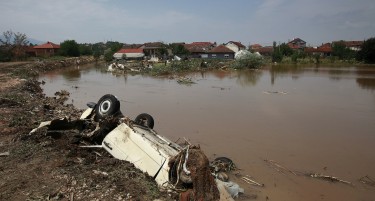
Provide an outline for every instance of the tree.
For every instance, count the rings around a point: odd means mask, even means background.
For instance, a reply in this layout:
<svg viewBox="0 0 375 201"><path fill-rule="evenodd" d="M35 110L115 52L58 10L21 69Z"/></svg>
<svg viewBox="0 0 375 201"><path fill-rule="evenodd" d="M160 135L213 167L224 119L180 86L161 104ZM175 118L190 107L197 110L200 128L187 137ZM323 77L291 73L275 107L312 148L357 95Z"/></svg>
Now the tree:
<svg viewBox="0 0 375 201"><path fill-rule="evenodd" d="M114 52L110 49L108 49L104 51L104 58L106 62L109 62L113 60L113 56Z"/></svg>
<svg viewBox="0 0 375 201"><path fill-rule="evenodd" d="M123 44L115 41L116 42L112 41L107 41L106 46L106 47L111 49L112 52L116 52L122 48L123 46Z"/></svg>
<svg viewBox="0 0 375 201"><path fill-rule="evenodd" d="M3 39L0 38L0 61L10 61L12 58L12 54L11 49L12 49L11 45L11 41L13 34L14 33L11 30L3 32Z"/></svg>
<svg viewBox="0 0 375 201"><path fill-rule="evenodd" d="M171 44L170 47L172 49L172 53L175 55L188 55L190 52L183 46L185 45L179 44Z"/></svg>
<svg viewBox="0 0 375 201"><path fill-rule="evenodd" d="M10 30L3 32L3 39L0 39L0 47L1 45L0 51L1 61L9 61L12 59L18 59L21 57L25 56L25 49L27 48L28 42L26 34L18 32L16 33Z"/></svg>
<svg viewBox="0 0 375 201"><path fill-rule="evenodd" d="M124 53L121 58L122 60L126 60L127 58L126 54Z"/></svg>
<svg viewBox="0 0 375 201"><path fill-rule="evenodd" d="M98 61L101 55L99 51L94 51L93 54L95 61Z"/></svg>
<svg viewBox="0 0 375 201"><path fill-rule="evenodd" d="M347 59L351 59L355 57L355 52L347 47L346 46L344 42L345 41L341 41L333 43L332 51L332 55L335 56L337 56L340 60Z"/></svg>
<svg viewBox="0 0 375 201"><path fill-rule="evenodd" d="M283 43L280 45L279 46L280 53L284 56L290 56L294 54L293 48L292 50L287 44Z"/></svg>
<svg viewBox="0 0 375 201"><path fill-rule="evenodd" d="M272 62L281 62L283 58L283 56L281 52L279 47L275 45L277 44L276 43L274 40L273 45L273 49L272 58Z"/></svg>
<svg viewBox="0 0 375 201"><path fill-rule="evenodd" d="M14 33L12 32L14 31L9 30L4 32L3 33L3 38L5 39L1 39L0 37L0 42L2 46L9 46L11 45L11 41Z"/></svg>
<svg viewBox="0 0 375 201"><path fill-rule="evenodd" d="M79 47L80 55L92 55L93 53L92 49L92 45L88 44L79 44Z"/></svg>
<svg viewBox="0 0 375 201"><path fill-rule="evenodd" d="M75 40L65 40L64 42L60 44L60 49L59 51L60 55L64 56L68 56L75 57L80 56L80 53L79 46L76 42Z"/></svg>
<svg viewBox="0 0 375 201"><path fill-rule="evenodd" d="M358 52L357 56L357 60L362 61L366 63L373 64L375 64L375 38L371 38L367 40L362 44L361 50Z"/></svg>
<svg viewBox="0 0 375 201"><path fill-rule="evenodd" d="M29 42L28 42L26 34L20 33L18 32L14 34L13 45L14 46L13 49L14 57L17 59L21 57L25 56L25 51L27 47Z"/></svg>

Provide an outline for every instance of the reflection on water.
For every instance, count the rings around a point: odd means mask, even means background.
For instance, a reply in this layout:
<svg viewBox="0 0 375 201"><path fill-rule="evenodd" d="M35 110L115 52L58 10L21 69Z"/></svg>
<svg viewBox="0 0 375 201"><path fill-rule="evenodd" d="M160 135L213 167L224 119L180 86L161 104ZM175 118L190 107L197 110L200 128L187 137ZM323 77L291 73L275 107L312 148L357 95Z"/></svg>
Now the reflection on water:
<svg viewBox="0 0 375 201"><path fill-rule="evenodd" d="M70 81L75 80L79 80L79 79L81 76L81 71L79 67L75 67L75 68L67 70L61 73L61 74L66 80Z"/></svg>
<svg viewBox="0 0 375 201"><path fill-rule="evenodd" d="M357 83L362 89L375 90L375 78L357 78L356 81Z"/></svg>
<svg viewBox="0 0 375 201"><path fill-rule="evenodd" d="M375 91L375 68L311 66L303 67L278 65L259 70L231 71L213 71L184 74L197 83L190 86L178 84L175 79L164 77L153 77L145 75L113 75L97 67L90 66L51 72L41 77L46 83L43 87L47 95L52 96L57 91L64 89L70 92L74 105L80 108L86 108L86 102L97 101L103 94L115 94L120 99L122 112L131 118L143 112L151 114L155 120L155 130L174 141L185 137L203 148L208 157L225 156L232 158L245 174L250 174L267 186L256 192L260 198L270 197L276 200L321 200L323 194L325 200L372 200L375 196L375 191L365 189L357 180L365 175L375 176L375 107L374 103ZM275 160L287 168L303 172L314 172L335 176L353 182L358 188L287 175L280 174L265 164L264 159ZM238 181L247 192L254 192L254 189ZM263 93L280 91L287 93Z"/></svg>
<svg viewBox="0 0 375 201"><path fill-rule="evenodd" d="M237 83L242 86L246 86L247 85L251 86L255 86L257 82L261 77L263 73L263 71L259 70L245 70L237 73Z"/></svg>
<svg viewBox="0 0 375 201"><path fill-rule="evenodd" d="M271 65L269 72L270 72L271 80L271 84L273 85L275 84L275 80L279 77L283 78L286 74L287 76L291 75L294 80L298 79L299 75L297 74L300 74L304 72L302 67L300 67L296 65L287 65L283 66L279 65L273 65L272 67Z"/></svg>

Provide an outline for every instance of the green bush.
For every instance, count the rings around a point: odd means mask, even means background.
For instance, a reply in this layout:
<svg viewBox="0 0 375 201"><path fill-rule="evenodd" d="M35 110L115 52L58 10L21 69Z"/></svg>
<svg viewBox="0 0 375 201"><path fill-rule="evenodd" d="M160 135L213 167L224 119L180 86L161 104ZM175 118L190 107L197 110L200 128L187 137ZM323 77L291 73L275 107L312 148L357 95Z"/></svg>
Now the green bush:
<svg viewBox="0 0 375 201"><path fill-rule="evenodd" d="M66 40L60 44L59 54L62 56L65 56L76 57L80 56L80 52L78 43L74 40Z"/></svg>
<svg viewBox="0 0 375 201"><path fill-rule="evenodd" d="M251 53L249 53L237 59L236 60L234 64L234 68L240 69L245 68L258 68L262 66L265 62L263 57L259 55Z"/></svg>
<svg viewBox="0 0 375 201"><path fill-rule="evenodd" d="M363 43L361 50L358 52L357 56L357 60L362 61L369 64L375 64L375 38L371 38L367 40Z"/></svg>

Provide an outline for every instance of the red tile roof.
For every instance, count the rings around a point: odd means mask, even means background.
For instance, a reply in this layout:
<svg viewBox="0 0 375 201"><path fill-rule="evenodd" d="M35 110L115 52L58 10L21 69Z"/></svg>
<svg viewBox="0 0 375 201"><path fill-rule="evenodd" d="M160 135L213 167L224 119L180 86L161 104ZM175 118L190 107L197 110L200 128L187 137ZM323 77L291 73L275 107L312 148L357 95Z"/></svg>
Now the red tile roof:
<svg viewBox="0 0 375 201"><path fill-rule="evenodd" d="M241 48L246 48L244 45L239 42L233 41L229 41L229 43L232 43L236 45Z"/></svg>
<svg viewBox="0 0 375 201"><path fill-rule="evenodd" d="M220 45L214 48L209 51L211 53L233 53L235 52L225 46L224 45Z"/></svg>
<svg viewBox="0 0 375 201"><path fill-rule="evenodd" d="M327 53L331 53L332 52L332 48L330 43L325 43L327 44L324 44L320 46L317 48L317 52Z"/></svg>
<svg viewBox="0 0 375 201"><path fill-rule="evenodd" d="M362 46L363 42L364 41L335 41L332 43L336 44L334 43L338 44L336 43L342 43L347 47L358 47Z"/></svg>
<svg viewBox="0 0 375 201"><path fill-rule="evenodd" d="M192 53L201 53L206 52L213 48L215 45L216 47L216 43L206 42L194 42L190 44L184 44L184 46L186 49Z"/></svg>
<svg viewBox="0 0 375 201"><path fill-rule="evenodd" d="M189 52L194 53L202 53L207 51L209 49L202 47L194 46L189 44L187 45L185 44L184 46Z"/></svg>
<svg viewBox="0 0 375 201"><path fill-rule="evenodd" d="M317 48L311 47L306 47L304 50L305 53L312 53L317 52Z"/></svg>
<svg viewBox="0 0 375 201"><path fill-rule="evenodd" d="M205 46L203 47L209 46L213 46L216 44L209 42L195 42L191 43L191 45L198 46Z"/></svg>
<svg viewBox="0 0 375 201"><path fill-rule="evenodd" d="M268 54L273 53L274 50L272 46L265 46L267 47L262 47L258 49L258 52L261 54Z"/></svg>
<svg viewBox="0 0 375 201"><path fill-rule="evenodd" d="M307 53L332 53L332 50L331 43L326 43L316 48L311 47L307 47L303 50Z"/></svg>
<svg viewBox="0 0 375 201"><path fill-rule="evenodd" d="M39 49L59 49L60 47L61 46L48 41L47 43L41 45L35 46L32 48Z"/></svg>
<svg viewBox="0 0 375 201"><path fill-rule="evenodd" d="M363 41L346 41L346 46L349 47L354 47L363 46L361 45L365 42Z"/></svg>
<svg viewBox="0 0 375 201"><path fill-rule="evenodd" d="M115 53L143 53L143 49L139 48L140 49L121 49Z"/></svg>
<svg viewBox="0 0 375 201"><path fill-rule="evenodd" d="M262 47L260 44L254 44L250 46L252 50L253 49L258 49Z"/></svg>

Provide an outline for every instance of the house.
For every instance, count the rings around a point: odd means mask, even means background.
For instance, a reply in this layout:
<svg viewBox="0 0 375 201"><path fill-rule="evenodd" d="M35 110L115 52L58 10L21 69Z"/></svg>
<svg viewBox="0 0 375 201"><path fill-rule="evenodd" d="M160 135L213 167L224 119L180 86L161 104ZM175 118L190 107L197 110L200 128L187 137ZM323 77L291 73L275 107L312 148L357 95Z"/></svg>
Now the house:
<svg viewBox="0 0 375 201"><path fill-rule="evenodd" d="M306 42L303 40L299 38L294 38L293 40L287 43L287 44L291 49L296 50L303 50L306 46Z"/></svg>
<svg viewBox="0 0 375 201"><path fill-rule="evenodd" d="M143 49L139 48L137 49L121 49L114 54L113 57L116 59L125 59L130 60L143 59L145 55L143 51Z"/></svg>
<svg viewBox="0 0 375 201"><path fill-rule="evenodd" d="M184 44L184 47L190 52L191 56L191 57L196 58L208 58L208 50L209 52L212 48L216 47L216 42L213 43L209 42L195 42L188 44Z"/></svg>
<svg viewBox="0 0 375 201"><path fill-rule="evenodd" d="M342 41L333 41L332 44L343 44L348 48L354 51L358 51L361 50L362 46L364 42L365 41L346 41L340 40Z"/></svg>
<svg viewBox="0 0 375 201"><path fill-rule="evenodd" d="M320 53L321 56L331 56L332 52L332 47L331 43L327 43L323 44L317 48L317 52Z"/></svg>
<svg viewBox="0 0 375 201"><path fill-rule="evenodd" d="M331 43L325 43L320 46L316 47L308 47L304 48L304 52L308 54L313 55L327 56L331 56L332 52L332 47Z"/></svg>
<svg viewBox="0 0 375 201"><path fill-rule="evenodd" d="M223 59L234 59L235 52L224 45L220 45L214 48L209 51L208 52L208 58L209 58L216 59L214 58Z"/></svg>
<svg viewBox="0 0 375 201"><path fill-rule="evenodd" d="M192 58L208 58L208 54L207 53L208 49L202 47L196 46L194 46L190 44L185 44L184 47L189 51Z"/></svg>
<svg viewBox="0 0 375 201"><path fill-rule="evenodd" d="M271 56L273 54L274 48L271 46L267 46L263 47L260 47L257 52L263 56Z"/></svg>
<svg viewBox="0 0 375 201"><path fill-rule="evenodd" d="M254 45L250 45L250 51L255 52L259 52L259 49L263 47L259 44L252 44Z"/></svg>
<svg viewBox="0 0 375 201"><path fill-rule="evenodd" d="M197 47L201 47L209 50L215 47L216 47L216 42L212 43L213 42L194 42L190 44L190 45Z"/></svg>
<svg viewBox="0 0 375 201"><path fill-rule="evenodd" d="M346 47L347 47L352 50L356 51L360 51L362 48L362 44L363 46L364 41L345 41L345 43Z"/></svg>
<svg viewBox="0 0 375 201"><path fill-rule="evenodd" d="M162 55L164 54L168 51L166 51L166 46L161 42L147 42L149 43L144 43L143 45L139 47L139 49L143 49L143 53L144 52L146 56L153 57L157 57L166 56L168 55Z"/></svg>
<svg viewBox="0 0 375 201"><path fill-rule="evenodd" d="M240 51L241 50L245 50L246 48L246 46L245 46L239 42L231 41L229 41L229 42L225 44L225 46L235 52L235 53Z"/></svg>
<svg viewBox="0 0 375 201"><path fill-rule="evenodd" d="M45 57L53 56L57 53L61 46L48 41L47 43L41 45L35 46L33 47L35 51L35 56L47 56Z"/></svg>

